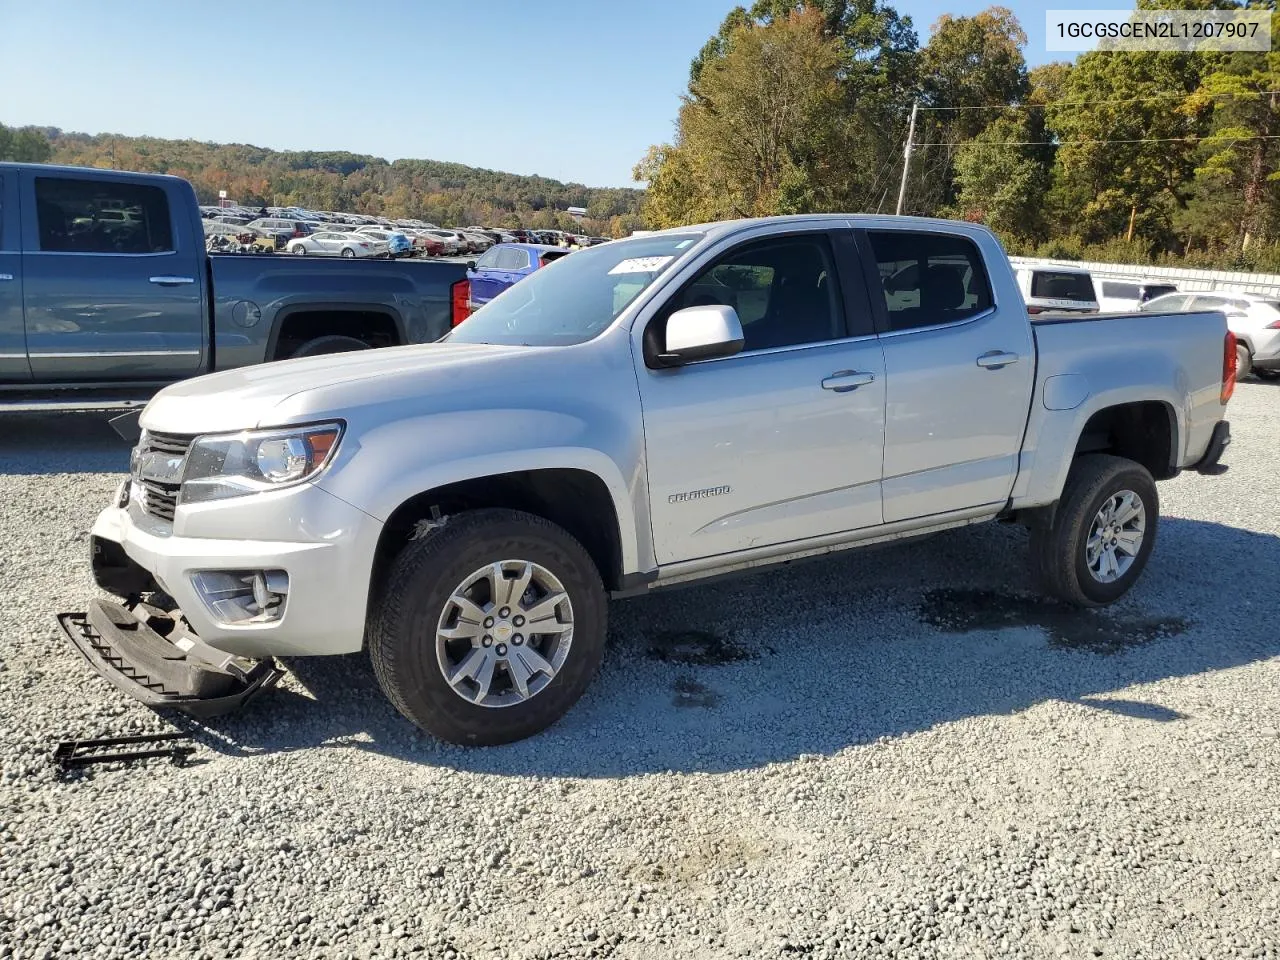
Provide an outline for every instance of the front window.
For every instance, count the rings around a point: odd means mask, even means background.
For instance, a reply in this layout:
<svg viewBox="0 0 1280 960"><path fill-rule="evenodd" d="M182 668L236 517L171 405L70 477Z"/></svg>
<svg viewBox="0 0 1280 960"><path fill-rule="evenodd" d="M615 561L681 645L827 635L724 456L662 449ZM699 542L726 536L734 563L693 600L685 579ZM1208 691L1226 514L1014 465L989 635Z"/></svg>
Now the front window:
<svg viewBox="0 0 1280 960"><path fill-rule="evenodd" d="M446 338L455 342L537 346L568 345L586 342L601 334L619 314L677 260L702 239L702 234L688 233L637 238L579 251L542 269L505 291L457 327Z"/></svg>

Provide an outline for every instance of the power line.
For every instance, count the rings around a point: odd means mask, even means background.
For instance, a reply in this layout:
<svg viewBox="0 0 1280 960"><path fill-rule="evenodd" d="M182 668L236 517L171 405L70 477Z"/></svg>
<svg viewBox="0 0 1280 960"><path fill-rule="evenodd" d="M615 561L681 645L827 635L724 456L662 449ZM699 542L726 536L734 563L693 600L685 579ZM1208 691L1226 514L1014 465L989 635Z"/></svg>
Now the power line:
<svg viewBox="0 0 1280 960"><path fill-rule="evenodd" d="M919 106L920 111L955 111L1021 109L1112 104L1125 104L1156 101L1172 98L1186 99L1194 95L1210 98L1241 96L1267 96L1280 94L1280 90L1268 90L1264 91L1243 91L1225 92L1214 94L1190 92L1183 93L1173 92L1144 97L1071 101L1057 101L1043 104L1037 103L947 106Z"/></svg>
<svg viewBox="0 0 1280 960"><path fill-rule="evenodd" d="M915 147L934 146L961 146L973 144L984 146L1042 145L1049 146L1060 146L1086 144L1120 144L1182 142L1218 139L1236 141L1265 140L1280 139L1280 135L1258 135L1231 137L1211 135L1162 138L1111 139L1087 139L1056 141L1009 141L987 142L974 140L926 142L913 144Z"/></svg>

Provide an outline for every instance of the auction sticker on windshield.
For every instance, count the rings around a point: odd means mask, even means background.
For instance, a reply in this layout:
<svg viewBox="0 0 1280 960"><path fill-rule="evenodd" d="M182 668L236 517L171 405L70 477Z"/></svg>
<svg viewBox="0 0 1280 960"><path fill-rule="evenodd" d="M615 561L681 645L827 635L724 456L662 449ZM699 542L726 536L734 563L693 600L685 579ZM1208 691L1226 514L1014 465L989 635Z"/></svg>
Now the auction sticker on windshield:
<svg viewBox="0 0 1280 960"><path fill-rule="evenodd" d="M611 275L633 273L647 273L656 271L672 260L673 256L651 256L626 259L621 261L607 272Z"/></svg>

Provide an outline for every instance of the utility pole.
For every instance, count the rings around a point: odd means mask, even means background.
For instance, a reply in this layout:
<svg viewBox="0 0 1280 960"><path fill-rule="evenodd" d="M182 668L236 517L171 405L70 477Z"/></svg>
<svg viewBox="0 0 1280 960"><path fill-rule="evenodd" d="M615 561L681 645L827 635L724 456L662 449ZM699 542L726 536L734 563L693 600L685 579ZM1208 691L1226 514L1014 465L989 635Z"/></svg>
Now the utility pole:
<svg viewBox="0 0 1280 960"><path fill-rule="evenodd" d="M910 162L913 150L914 129L918 110L918 101L914 101L910 116L908 134L904 151L904 163L896 209L896 215L903 215Z"/></svg>

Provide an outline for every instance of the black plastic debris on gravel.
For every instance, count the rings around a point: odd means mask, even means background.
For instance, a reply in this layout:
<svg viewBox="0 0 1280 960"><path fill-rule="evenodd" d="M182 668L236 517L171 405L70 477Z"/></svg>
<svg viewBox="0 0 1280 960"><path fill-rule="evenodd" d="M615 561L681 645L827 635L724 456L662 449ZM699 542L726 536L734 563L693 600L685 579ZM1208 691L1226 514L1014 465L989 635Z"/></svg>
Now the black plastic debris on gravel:
<svg viewBox="0 0 1280 960"><path fill-rule="evenodd" d="M957 633L1021 626L1036 626L1046 631L1051 646L1103 654L1113 654L1160 639L1180 635L1190 626L1190 622L1181 618L1128 618L1101 611L1082 610L1040 597L988 590L947 588L929 591L925 595L919 613L921 621L946 632Z"/></svg>
<svg viewBox="0 0 1280 960"><path fill-rule="evenodd" d="M700 630L661 631L650 637L649 657L658 661L692 665L718 665L750 659L753 655L750 651L717 634Z"/></svg>
<svg viewBox="0 0 1280 960"><path fill-rule="evenodd" d="M676 678L672 685L673 695L673 705L680 708L700 708L709 709L713 708L718 704L720 699L719 694L705 685L687 677Z"/></svg>

